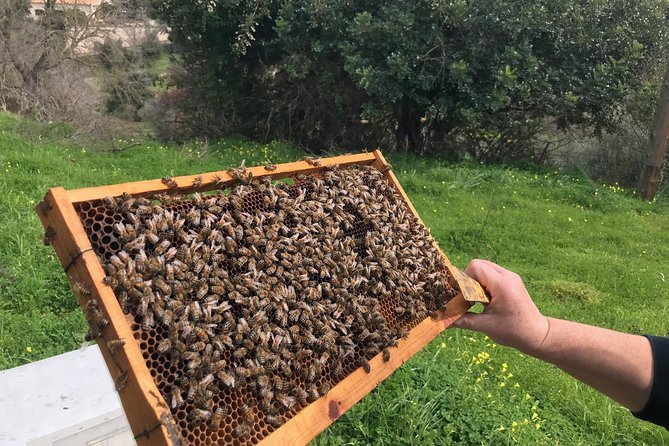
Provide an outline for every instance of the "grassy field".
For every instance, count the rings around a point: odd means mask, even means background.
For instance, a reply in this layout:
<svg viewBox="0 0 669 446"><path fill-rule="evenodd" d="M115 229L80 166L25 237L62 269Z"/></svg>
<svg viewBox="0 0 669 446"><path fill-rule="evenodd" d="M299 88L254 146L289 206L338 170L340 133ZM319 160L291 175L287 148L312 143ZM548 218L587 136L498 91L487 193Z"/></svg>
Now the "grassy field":
<svg viewBox="0 0 669 446"><path fill-rule="evenodd" d="M662 197L653 203L643 203L618 186L592 183L588 179L555 172L447 163L391 154L390 161L418 211L453 262L463 268L473 256L491 259L520 273L544 314L636 333L667 335L669 322L669 202ZM628 411L580 384L553 367L497 345L482 335L449 329L315 440L314 444L434 444L669 445L668 432L633 418ZM246 160L246 165L293 160L303 155L296 149L281 143L262 145L238 139L212 144L196 143L170 148L150 142L115 153L67 144L68 129L61 126L44 127L0 113L0 370L76 349L87 329L52 249L42 245L43 230L32 209L50 186L73 188L223 169ZM118 148L135 142L119 141Z"/></svg>

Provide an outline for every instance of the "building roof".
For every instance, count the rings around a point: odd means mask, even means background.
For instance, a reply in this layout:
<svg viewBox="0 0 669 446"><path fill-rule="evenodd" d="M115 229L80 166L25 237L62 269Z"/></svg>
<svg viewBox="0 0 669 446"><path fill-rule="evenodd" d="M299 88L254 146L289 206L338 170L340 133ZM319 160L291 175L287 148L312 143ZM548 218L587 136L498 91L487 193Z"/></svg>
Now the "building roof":
<svg viewBox="0 0 669 446"><path fill-rule="evenodd" d="M80 5L83 6L99 6L102 2L102 0L55 0L56 4L74 6ZM44 5L46 2L46 0L31 0L32 5Z"/></svg>

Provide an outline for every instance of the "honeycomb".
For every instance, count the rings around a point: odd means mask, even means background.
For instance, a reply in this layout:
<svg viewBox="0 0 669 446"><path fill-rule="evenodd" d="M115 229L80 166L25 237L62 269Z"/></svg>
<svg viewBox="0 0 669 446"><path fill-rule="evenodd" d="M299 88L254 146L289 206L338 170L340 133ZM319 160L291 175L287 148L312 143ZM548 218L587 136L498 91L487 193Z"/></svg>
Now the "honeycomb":
<svg viewBox="0 0 669 446"><path fill-rule="evenodd" d="M138 302L127 302L117 294L147 367L163 397L168 404L183 441L188 444L257 444L292 417L382 350L364 349L356 344L351 355L325 360L313 384L305 378L305 373L318 359L314 357L302 358L289 365L290 370L268 370L269 382L282 381L285 389L316 389L316 396L311 391L304 401L296 400L290 408L273 399L270 412L261 406L256 383L251 379L242 380L233 389L216 379L207 389L215 389L206 395L209 416L204 421L192 415L203 406L188 392L193 386L187 362L161 352L158 345L170 336L168 328L160 323L148 324L140 314ZM84 227L93 248L104 264L108 265L122 249L124 242L118 232L118 224L129 224L132 219L129 210L119 206L110 206L102 200L75 202L75 209ZM381 174L375 169L357 166L340 170L343 176L334 175L328 184L331 189L337 189L344 197L362 184L388 199L400 223L424 237L430 238L427 232L411 214L397 192L386 184ZM159 204L164 211L183 216L197 206L222 204L221 214L234 212L233 207L227 201L231 195L242 196L241 212L250 215L271 211L262 200L262 194L246 184L231 190L198 197L177 195L156 197L152 202ZM372 219L376 203L363 200L357 202L349 200L338 210L343 214L340 239L353 241L348 244L359 261L377 262L368 243L373 240L372 235L388 229ZM378 309L383 317L386 329L397 338L406 334L426 317L428 313L398 314L402 304L398 292L383 292L378 301ZM322 185L322 178L328 174L321 171L309 176L299 175L282 184L275 183L270 187L282 187L293 200L300 196L304 207L320 198L313 190ZM458 293L457 284L449 275L443 260L434 273L438 274L445 293L439 304L443 306ZM229 281L248 272L248 266L230 259L224 265ZM244 365L244 357L235 362L232 349L225 349L217 359L231 364ZM390 233L379 238L390 244L400 256L403 247L398 245ZM171 404L175 391L183 396L183 404ZM315 274L309 280L323 282L329 279ZM191 301L199 299L191 292L188 297ZM156 248L149 245L147 252ZM186 223L192 229L197 225ZM394 345L391 339L386 345Z"/></svg>

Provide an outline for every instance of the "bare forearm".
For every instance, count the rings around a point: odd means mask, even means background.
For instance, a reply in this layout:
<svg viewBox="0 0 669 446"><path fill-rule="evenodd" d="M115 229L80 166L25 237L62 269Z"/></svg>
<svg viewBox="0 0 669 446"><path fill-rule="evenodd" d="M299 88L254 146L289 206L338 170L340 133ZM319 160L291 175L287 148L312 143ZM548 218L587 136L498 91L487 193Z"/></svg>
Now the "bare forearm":
<svg viewBox="0 0 669 446"><path fill-rule="evenodd" d="M636 413L644 408L650 395L653 378L653 352L649 340L640 336L621 333L610 330L543 316L533 302L519 276L491 262L483 260L473 260L465 272L477 280L490 294L491 300L481 314L467 313L453 324L457 327L484 332L497 342L517 349L540 359L554 364L571 375L620 403Z"/></svg>
<svg viewBox="0 0 669 446"><path fill-rule="evenodd" d="M608 396L633 411L640 411L644 406L651 390L653 362L650 344L646 338L559 319L548 318L550 327L546 336L539 346L525 349L525 352L539 359L550 362L579 380Z"/></svg>

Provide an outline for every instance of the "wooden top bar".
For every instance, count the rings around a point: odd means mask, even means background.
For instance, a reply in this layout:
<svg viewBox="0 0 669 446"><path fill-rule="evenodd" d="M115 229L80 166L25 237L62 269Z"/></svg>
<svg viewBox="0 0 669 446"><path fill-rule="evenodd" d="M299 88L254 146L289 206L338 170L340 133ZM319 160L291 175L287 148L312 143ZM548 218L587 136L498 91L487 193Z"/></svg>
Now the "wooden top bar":
<svg viewBox="0 0 669 446"><path fill-rule="evenodd" d="M67 195L70 201L74 204L85 201L100 199L106 196L121 196L124 192L134 196L141 196L174 191L181 194L187 194L200 191L214 190L235 180L224 170L197 175L180 176L171 178L177 183L178 188L171 190L159 179L79 189L68 191ZM277 164L275 170L269 170L262 166L247 168L245 172L253 174L253 178L271 177L275 180L301 173L307 174L318 170L323 167L335 165L346 166L357 164L362 165L368 165L377 159L374 153L362 153L358 154L317 159L322 166L315 166L305 161ZM202 178L202 185L198 188L193 188L193 182L198 175Z"/></svg>

